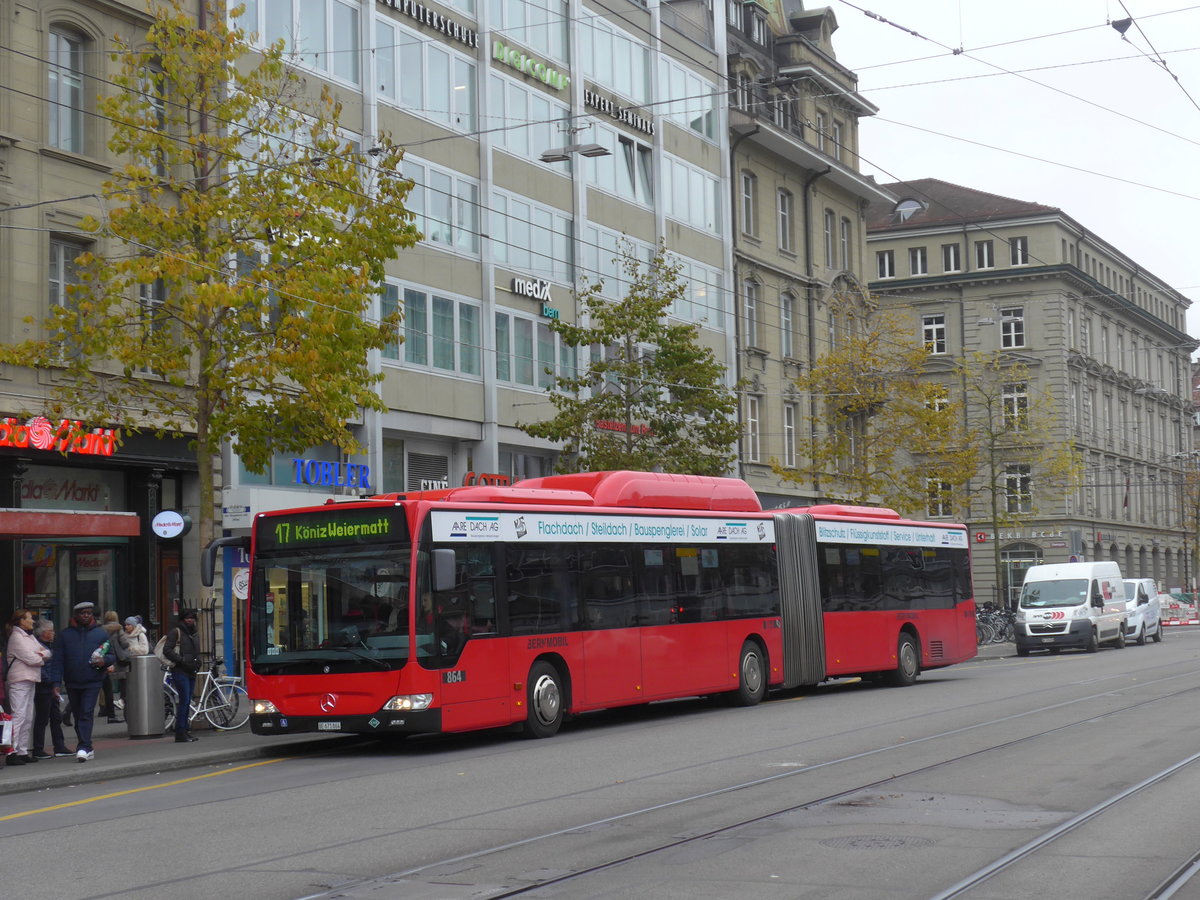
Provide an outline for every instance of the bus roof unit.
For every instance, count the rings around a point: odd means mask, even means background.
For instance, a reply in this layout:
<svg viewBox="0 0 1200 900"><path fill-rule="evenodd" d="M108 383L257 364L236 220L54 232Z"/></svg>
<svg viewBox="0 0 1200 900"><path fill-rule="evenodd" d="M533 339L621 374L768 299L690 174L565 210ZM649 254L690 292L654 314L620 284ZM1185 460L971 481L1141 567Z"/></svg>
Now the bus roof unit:
<svg viewBox="0 0 1200 900"><path fill-rule="evenodd" d="M733 478L629 471L618 471L579 473L526 479L516 483L515 489L579 491L589 494L596 506L609 507L745 512L761 512L761 505L756 494L745 481Z"/></svg>

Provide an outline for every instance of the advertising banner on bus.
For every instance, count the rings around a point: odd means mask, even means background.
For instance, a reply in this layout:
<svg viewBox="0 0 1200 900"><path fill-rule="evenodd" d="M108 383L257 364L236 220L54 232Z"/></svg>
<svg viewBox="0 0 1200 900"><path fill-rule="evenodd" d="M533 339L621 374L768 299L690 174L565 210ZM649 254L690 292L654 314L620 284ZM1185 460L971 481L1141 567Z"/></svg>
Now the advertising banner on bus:
<svg viewBox="0 0 1200 900"><path fill-rule="evenodd" d="M729 517L636 516L514 512L434 511L431 515L434 542L479 541L527 542L575 540L627 543L651 541L682 544L717 542L744 543L775 542L774 530L772 521Z"/></svg>

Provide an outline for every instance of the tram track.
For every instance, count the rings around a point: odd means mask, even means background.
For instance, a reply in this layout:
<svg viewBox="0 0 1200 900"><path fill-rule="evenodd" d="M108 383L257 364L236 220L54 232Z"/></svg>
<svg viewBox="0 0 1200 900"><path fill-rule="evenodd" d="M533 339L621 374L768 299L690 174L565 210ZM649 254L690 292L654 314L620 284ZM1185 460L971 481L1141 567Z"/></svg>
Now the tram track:
<svg viewBox="0 0 1200 900"><path fill-rule="evenodd" d="M647 806L410 867L396 873L305 896L302 900L325 898L354 898L374 885L418 879L430 873L451 871L570 834L580 834L762 787L875 756L957 737L970 732L1004 725L1023 718L1056 711L1186 676L1176 675L1115 688L867 750ZM901 781L1017 748L1056 734L1196 693L1194 687L1188 687L1003 741L797 803L793 803L696 833L668 840L521 885L473 891L470 896L499 900L567 886L592 876L718 838L787 815L848 802L866 792L883 790ZM1039 835L975 871L935 897L939 900L959 897L1008 868L1033 855L1137 793L1162 782L1200 759L1199 753L1170 766ZM1150 894L1146 900L1171 897L1180 885L1200 871L1200 851Z"/></svg>

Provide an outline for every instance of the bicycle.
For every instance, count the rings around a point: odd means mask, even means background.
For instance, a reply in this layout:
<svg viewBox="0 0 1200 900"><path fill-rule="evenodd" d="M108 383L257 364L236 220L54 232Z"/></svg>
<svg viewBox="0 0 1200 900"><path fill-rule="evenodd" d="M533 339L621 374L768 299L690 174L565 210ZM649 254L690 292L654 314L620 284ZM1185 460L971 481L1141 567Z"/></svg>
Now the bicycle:
<svg viewBox="0 0 1200 900"><path fill-rule="evenodd" d="M196 679L200 687L199 700L190 700L190 714L189 721L203 714L213 728L219 730L235 730L243 726L249 720L250 706L247 692L241 684L242 678L234 676L224 676L220 674L221 660L216 658L209 669L198 672ZM174 725L179 701L178 695L171 678L171 670L164 667L163 690L164 714L164 730L171 731Z"/></svg>

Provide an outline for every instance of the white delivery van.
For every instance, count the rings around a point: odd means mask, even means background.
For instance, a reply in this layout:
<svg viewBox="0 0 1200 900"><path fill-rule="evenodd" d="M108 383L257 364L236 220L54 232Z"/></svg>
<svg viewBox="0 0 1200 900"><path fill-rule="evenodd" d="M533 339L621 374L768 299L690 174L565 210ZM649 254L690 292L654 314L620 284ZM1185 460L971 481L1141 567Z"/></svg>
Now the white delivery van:
<svg viewBox="0 0 1200 900"><path fill-rule="evenodd" d="M1162 626L1159 594L1155 580L1151 578L1125 578L1124 583L1127 612L1126 627L1126 638L1143 646L1149 637L1156 642L1162 641Z"/></svg>
<svg viewBox="0 0 1200 900"><path fill-rule="evenodd" d="M1027 656L1033 649L1047 649L1055 652L1064 648L1077 648L1095 652L1102 643L1111 643L1119 648L1125 645L1127 611L1123 579L1118 564L1111 561L1035 565L1027 569L1016 612L1015 639L1018 656Z"/></svg>

